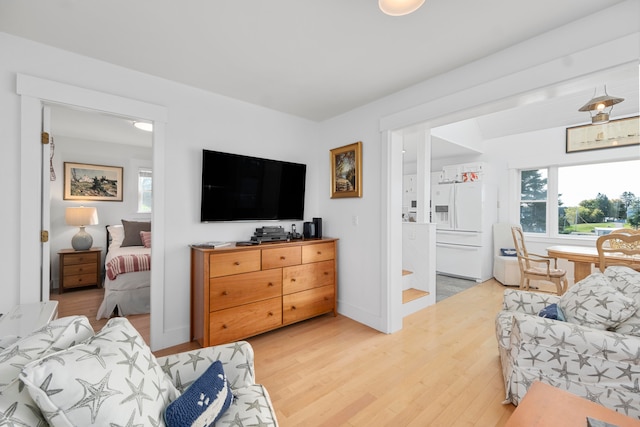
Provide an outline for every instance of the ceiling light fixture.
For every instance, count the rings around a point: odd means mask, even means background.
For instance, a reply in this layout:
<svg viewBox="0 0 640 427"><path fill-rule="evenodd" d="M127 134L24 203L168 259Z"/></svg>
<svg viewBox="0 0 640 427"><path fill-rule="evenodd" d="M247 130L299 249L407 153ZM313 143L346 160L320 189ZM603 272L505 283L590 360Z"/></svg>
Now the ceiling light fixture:
<svg viewBox="0 0 640 427"><path fill-rule="evenodd" d="M152 132L153 130L153 123L143 122L134 121L133 123L134 127L148 132Z"/></svg>
<svg viewBox="0 0 640 427"><path fill-rule="evenodd" d="M415 11L422 6L425 0L379 0L379 7L381 11L388 15L393 16L401 16L409 14Z"/></svg>
<svg viewBox="0 0 640 427"><path fill-rule="evenodd" d="M606 84L604 87L604 95L599 95L597 92L597 88L594 92L594 97L578 110L582 112L589 112L592 120L592 124L600 124L609 122L611 112L614 105L624 101L624 98L613 97L608 95L606 89Z"/></svg>

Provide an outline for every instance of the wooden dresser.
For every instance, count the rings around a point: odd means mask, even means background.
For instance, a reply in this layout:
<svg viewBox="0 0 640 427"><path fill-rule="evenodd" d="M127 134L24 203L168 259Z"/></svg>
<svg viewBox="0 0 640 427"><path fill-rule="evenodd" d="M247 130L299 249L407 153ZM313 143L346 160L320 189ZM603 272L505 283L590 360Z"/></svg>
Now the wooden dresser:
<svg viewBox="0 0 640 427"><path fill-rule="evenodd" d="M63 293L67 289L94 285L101 286L101 258L102 248L91 248L91 249L77 251L73 249L63 249L58 252L59 256L59 293Z"/></svg>
<svg viewBox="0 0 640 427"><path fill-rule="evenodd" d="M337 239L326 238L277 243L266 243L254 246L230 246L212 249L195 246L191 246L191 338L204 347L235 341L329 312L336 314L337 282Z"/></svg>

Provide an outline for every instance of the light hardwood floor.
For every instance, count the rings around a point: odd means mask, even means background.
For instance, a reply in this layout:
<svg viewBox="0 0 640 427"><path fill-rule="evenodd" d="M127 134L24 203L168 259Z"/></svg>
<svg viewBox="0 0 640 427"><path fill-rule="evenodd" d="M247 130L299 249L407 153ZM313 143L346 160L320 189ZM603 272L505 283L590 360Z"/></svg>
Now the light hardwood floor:
<svg viewBox="0 0 640 427"><path fill-rule="evenodd" d="M503 404L504 390L494 330L494 317L500 309L504 287L492 280L473 287L405 318L402 331L386 335L343 316L326 315L248 339L254 348L257 379L270 393L281 427L300 426L503 426L515 407ZM197 348L197 343L185 344L156 352L160 355ZM148 317L146 331L140 330L148 339ZM61 316L67 303L61 302ZM133 318L134 325L143 319Z"/></svg>

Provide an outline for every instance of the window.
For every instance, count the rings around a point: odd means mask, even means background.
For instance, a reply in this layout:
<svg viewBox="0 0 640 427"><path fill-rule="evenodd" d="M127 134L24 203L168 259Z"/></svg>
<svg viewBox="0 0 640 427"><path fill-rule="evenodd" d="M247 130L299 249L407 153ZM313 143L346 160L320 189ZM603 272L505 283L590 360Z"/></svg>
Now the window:
<svg viewBox="0 0 640 427"><path fill-rule="evenodd" d="M520 189L520 222L524 232L546 233L547 227L547 169L521 170Z"/></svg>
<svg viewBox="0 0 640 427"><path fill-rule="evenodd" d="M520 170L520 187L519 202L520 222L525 232L557 236L566 235L594 236L605 234L611 229L626 227L637 228L640 224L640 180L637 175L640 168L640 160L618 162Z"/></svg>
<svg viewBox="0 0 640 427"><path fill-rule="evenodd" d="M138 213L150 213L152 210L152 169L142 168L138 172Z"/></svg>

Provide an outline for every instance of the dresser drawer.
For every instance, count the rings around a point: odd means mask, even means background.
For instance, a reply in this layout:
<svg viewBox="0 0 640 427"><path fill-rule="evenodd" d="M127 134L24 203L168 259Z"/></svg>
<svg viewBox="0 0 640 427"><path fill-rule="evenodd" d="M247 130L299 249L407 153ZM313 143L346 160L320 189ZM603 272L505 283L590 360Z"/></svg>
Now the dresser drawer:
<svg viewBox="0 0 640 427"><path fill-rule="evenodd" d="M209 345L215 345L235 341L273 329L282 325L282 299L279 297L257 302L243 305L236 307L210 313L209 322Z"/></svg>
<svg viewBox="0 0 640 427"><path fill-rule="evenodd" d="M66 254L63 258L63 262L64 266L80 264L96 263L96 257L99 256L99 253L95 252L93 253L71 254Z"/></svg>
<svg viewBox="0 0 640 427"><path fill-rule="evenodd" d="M295 265L299 265L301 262L301 249L299 245L294 247L267 249L262 250L262 268L263 270L283 267Z"/></svg>
<svg viewBox="0 0 640 427"><path fill-rule="evenodd" d="M302 263L310 263L315 262L335 259L335 245L331 242L326 243L316 244L302 246Z"/></svg>
<svg viewBox="0 0 640 427"><path fill-rule="evenodd" d="M305 291L283 296L283 324L287 324L295 322L333 311L335 298L334 285L330 285Z"/></svg>
<svg viewBox="0 0 640 427"><path fill-rule="evenodd" d="M71 275L65 274L63 278L63 287L68 288L83 286L98 284L97 277L95 271L94 273Z"/></svg>
<svg viewBox="0 0 640 427"><path fill-rule="evenodd" d="M334 284L335 268L334 261L324 261L315 263L299 265L300 266L287 267L283 269L283 294L288 294L318 287Z"/></svg>
<svg viewBox="0 0 640 427"><path fill-rule="evenodd" d="M248 251L212 253L210 256L210 277L218 277L255 271L259 271L261 269L260 250L251 250Z"/></svg>
<svg viewBox="0 0 640 427"><path fill-rule="evenodd" d="M280 296L282 291L282 269L274 269L270 270L262 271L229 276L212 278L210 280L210 310L214 311Z"/></svg>
<svg viewBox="0 0 640 427"><path fill-rule="evenodd" d="M98 267L94 260L94 262L90 264L78 264L66 265L63 267L64 271L64 275L73 275L86 274L88 273L93 274L94 278L97 271L98 271Z"/></svg>

